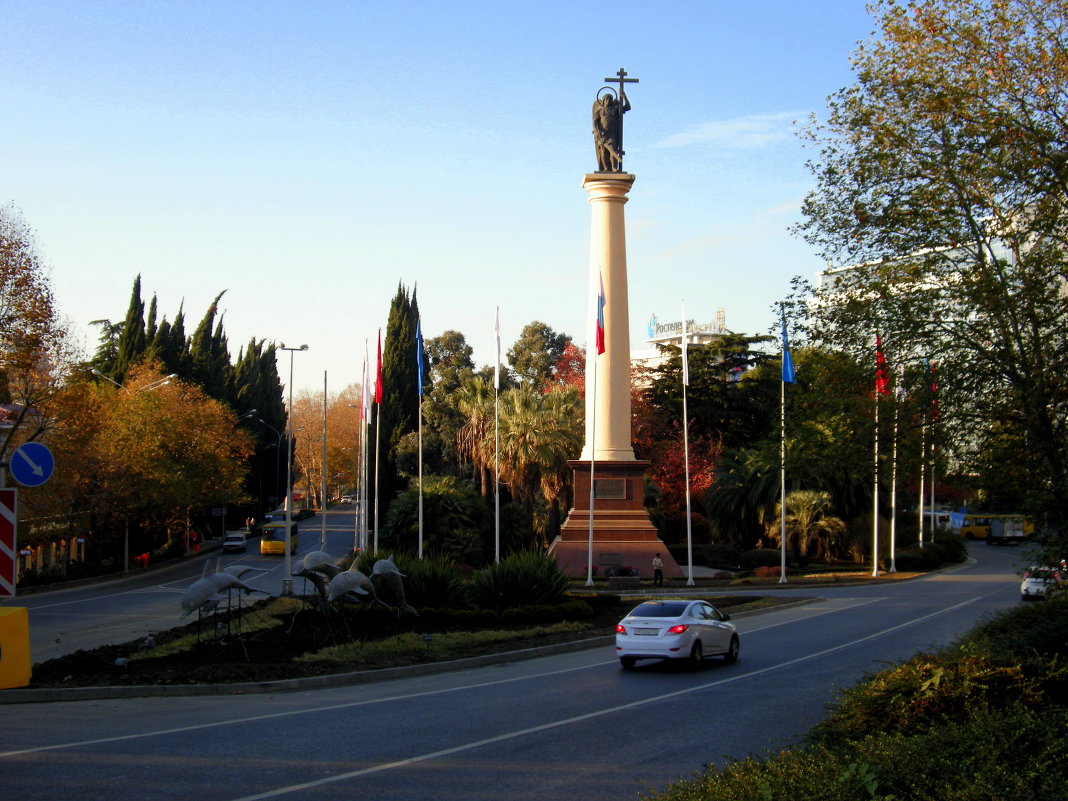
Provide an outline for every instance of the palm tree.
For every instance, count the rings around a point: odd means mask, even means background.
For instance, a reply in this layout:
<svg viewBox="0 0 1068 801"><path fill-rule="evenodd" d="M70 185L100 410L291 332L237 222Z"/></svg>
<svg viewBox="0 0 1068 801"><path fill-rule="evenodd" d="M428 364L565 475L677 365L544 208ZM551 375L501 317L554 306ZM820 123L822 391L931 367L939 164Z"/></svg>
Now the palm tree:
<svg viewBox="0 0 1068 801"><path fill-rule="evenodd" d="M457 407L467 420L457 433L457 451L460 457L468 459L472 467L472 474L480 479L480 490L483 497L488 496L489 486L489 473L493 464L493 423L494 415L492 387L483 377L470 377L464 379L457 391L456 397Z"/></svg>
<svg viewBox="0 0 1068 801"><path fill-rule="evenodd" d="M567 459L575 457L581 445L583 420L579 408L578 392L572 388L555 389L544 395L529 384L505 392L501 397L500 422L500 467L502 480L508 484L513 496L532 513L539 492L558 514L559 501L565 490L568 476Z"/></svg>
<svg viewBox="0 0 1068 801"><path fill-rule="evenodd" d="M846 525L840 518L831 515L833 508L832 498L829 492L814 490L796 490L786 495L786 531L788 542L792 542L792 548L795 561L800 561L807 556L811 543L816 545L816 558L823 559L837 552L838 540L846 530ZM781 533L777 530L773 536L781 541ZM777 510L777 514L781 514L781 505Z"/></svg>

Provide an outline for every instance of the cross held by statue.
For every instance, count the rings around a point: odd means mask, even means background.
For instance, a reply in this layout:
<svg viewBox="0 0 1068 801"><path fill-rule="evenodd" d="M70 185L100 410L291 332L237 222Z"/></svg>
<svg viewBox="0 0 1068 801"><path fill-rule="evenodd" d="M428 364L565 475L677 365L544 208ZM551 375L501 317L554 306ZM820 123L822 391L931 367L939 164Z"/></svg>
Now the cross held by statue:
<svg viewBox="0 0 1068 801"><path fill-rule="evenodd" d="M604 79L605 83L619 83L619 93L623 95L624 83L638 83L640 79L630 78L626 77L627 73L625 69L620 68L617 73L615 78L609 77Z"/></svg>

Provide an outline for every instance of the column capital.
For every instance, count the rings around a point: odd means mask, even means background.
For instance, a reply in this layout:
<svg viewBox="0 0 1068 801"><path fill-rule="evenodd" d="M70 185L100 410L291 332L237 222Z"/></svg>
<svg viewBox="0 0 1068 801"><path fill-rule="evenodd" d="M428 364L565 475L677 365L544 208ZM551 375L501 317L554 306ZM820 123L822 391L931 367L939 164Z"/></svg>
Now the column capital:
<svg viewBox="0 0 1068 801"><path fill-rule="evenodd" d="M585 174L582 186L592 197L603 196L623 196L629 191L635 180L636 175L628 173L604 173Z"/></svg>

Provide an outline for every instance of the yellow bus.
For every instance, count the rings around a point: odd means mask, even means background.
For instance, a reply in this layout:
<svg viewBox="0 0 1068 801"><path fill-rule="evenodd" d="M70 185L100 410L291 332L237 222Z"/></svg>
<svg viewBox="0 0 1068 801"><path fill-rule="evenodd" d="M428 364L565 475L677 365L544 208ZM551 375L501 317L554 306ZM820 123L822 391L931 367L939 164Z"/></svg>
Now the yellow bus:
<svg viewBox="0 0 1068 801"><path fill-rule="evenodd" d="M951 527L964 539L985 539L989 536L991 525L990 515L978 513L952 513L951 518Z"/></svg>
<svg viewBox="0 0 1068 801"><path fill-rule="evenodd" d="M261 555L278 554L285 555L286 527L285 522L270 522L261 527L260 550ZM298 528L296 523L290 523L290 554L295 553L298 546Z"/></svg>

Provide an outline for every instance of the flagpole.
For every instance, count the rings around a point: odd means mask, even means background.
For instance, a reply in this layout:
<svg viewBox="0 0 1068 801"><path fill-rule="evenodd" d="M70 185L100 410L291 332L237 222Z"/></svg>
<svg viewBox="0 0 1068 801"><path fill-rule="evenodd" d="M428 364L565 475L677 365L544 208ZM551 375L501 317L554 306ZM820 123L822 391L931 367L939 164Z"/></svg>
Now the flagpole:
<svg viewBox="0 0 1068 801"><path fill-rule="evenodd" d="M925 495L926 457L926 410L922 412L921 431L921 451L920 466L919 499L918 507L919 511L919 546L922 551L924 544L924 509Z"/></svg>
<svg viewBox="0 0 1068 801"><path fill-rule="evenodd" d="M682 305L682 339L681 343L682 369L683 428L684 442L684 466L687 534L688 574L687 586L694 586L693 569L692 527L688 439L688 422L687 389L689 377L688 372L688 334L686 324L685 304L683 300Z"/></svg>
<svg viewBox="0 0 1068 801"><path fill-rule="evenodd" d="M878 545L879 511L879 401L881 395L885 390L885 376L883 370L883 359L879 334L876 332L876 377L874 399L874 442L873 473L874 478L873 493L873 566L872 577L879 576L879 569L878 565L879 555Z"/></svg>
<svg viewBox="0 0 1068 801"><path fill-rule="evenodd" d="M372 409L369 389L368 385L370 373L369 362L369 343L365 338L365 365L363 395L362 399L363 409L361 452L362 463L361 474L361 483L362 489L360 513L361 517L361 537L360 544L361 550L367 550L369 545L369 507L368 502L370 473L369 460L370 453L369 442Z"/></svg>
<svg viewBox="0 0 1068 801"><path fill-rule="evenodd" d="M781 304L780 309L782 333L782 362L780 396L780 575L779 584L787 583L787 570L786 549L787 545L786 526L786 482L785 459L786 454L785 421L785 384L794 382L795 378L792 360L789 349L785 317L785 307Z"/></svg>
<svg viewBox="0 0 1068 801"><path fill-rule="evenodd" d="M781 380L780 397L780 486L780 575L779 584L787 583L786 556L786 486L785 463L785 449L786 445L785 434L785 379Z"/></svg>
<svg viewBox="0 0 1068 801"><path fill-rule="evenodd" d="M496 308L495 321L496 359L494 367L494 493L495 519L495 563L500 563L500 510L499 487L499 391L500 379L499 374L501 357L500 344L499 307Z"/></svg>
<svg viewBox="0 0 1068 801"><path fill-rule="evenodd" d="M587 587L593 587L593 541L595 490L596 426L596 399L598 364L597 357L606 350L605 335L604 310L606 299L602 275L599 267L597 277L598 283L595 303L594 330L594 343L587 345L586 371L589 375L591 362L593 379L591 401L587 407L590 411L590 426L589 430L590 458L589 517L587 567ZM592 361L589 354L593 351Z"/></svg>
<svg viewBox="0 0 1068 801"><path fill-rule="evenodd" d="M594 506L595 494L594 490L595 480L596 416L597 361L595 356L593 362L591 415L590 481L589 496L588 552L587 559L587 574L586 587L593 587L593 548Z"/></svg>
<svg viewBox="0 0 1068 801"><path fill-rule="evenodd" d="M379 328L376 376L375 405L376 409L375 416L375 466L374 489L373 519L374 535L374 551L377 556L379 548L379 477L380 455L380 424L382 389L381 385L382 375L381 342L381 330Z"/></svg>
<svg viewBox="0 0 1068 801"><path fill-rule="evenodd" d="M874 404L874 420L875 424L874 445L874 477L873 500L873 576L878 576L878 525L879 521L878 508L878 483L879 469L878 465L879 449L879 394L876 390Z"/></svg>
<svg viewBox="0 0 1068 801"><path fill-rule="evenodd" d="M891 561L888 573L897 573L896 562L896 487L897 465L898 433L898 416L899 412L897 400L895 397L894 411L892 458L891 499L890 544Z"/></svg>
<svg viewBox="0 0 1068 801"><path fill-rule="evenodd" d="M423 559L424 518L423 513L423 469L422 414L423 375L421 319L417 319L416 345L417 349L418 383L418 475L418 558Z"/></svg>
<svg viewBox="0 0 1068 801"><path fill-rule="evenodd" d="M321 508L320 515L321 519L320 550L325 550L326 538L326 523L327 491L327 371L324 370L323 411L323 425L321 467Z"/></svg>

